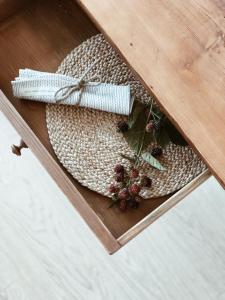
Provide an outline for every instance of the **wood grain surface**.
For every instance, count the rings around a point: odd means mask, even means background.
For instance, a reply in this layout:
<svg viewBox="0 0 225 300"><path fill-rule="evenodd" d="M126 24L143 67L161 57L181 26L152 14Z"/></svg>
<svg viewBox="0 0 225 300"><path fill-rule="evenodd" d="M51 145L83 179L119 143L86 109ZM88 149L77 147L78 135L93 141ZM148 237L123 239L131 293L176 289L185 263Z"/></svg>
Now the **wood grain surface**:
<svg viewBox="0 0 225 300"><path fill-rule="evenodd" d="M0 0L0 22L4 20L9 17L11 17L14 13L20 9L23 9L24 5L30 0Z"/></svg>
<svg viewBox="0 0 225 300"><path fill-rule="evenodd" d="M13 16L0 24L0 44L5 46L0 48L0 69L5 71L0 74L0 87L11 102L12 106L8 105L6 99L2 100L2 104L7 112L8 116L19 131L23 139L36 154L39 153L39 157L47 169L54 173L53 176L58 178L50 166L47 156L54 160L54 166L53 170L60 168L61 172L60 179L56 179L65 192L68 190L67 185L73 186L77 193L70 194L70 199L77 208L80 202L77 199L77 194L81 195L96 216L108 229L115 239L123 234L146 216L157 207L165 201L168 197L153 199L144 203L139 210L131 210L125 214L120 212L116 207L111 209L108 208L110 202L108 199L93 192L82 186L67 173L56 157L49 141L45 119L45 105L41 103L27 102L13 98L12 94L10 81L17 76L19 68L31 68L46 71L55 71L63 58L75 47L83 41L98 32L95 27L76 4L72 1L67 0L63 1L47 1L32 1L26 7L26 9L20 10ZM68 184L65 185L61 178L67 178ZM29 144L32 139L32 145ZM43 154L47 151L47 155Z"/></svg>
<svg viewBox="0 0 225 300"><path fill-rule="evenodd" d="M225 193L213 177L198 188L125 247L112 256L108 255L74 209L70 203L29 149L24 149L21 158L11 154L10 145L18 142L19 136L0 111L0 137L1 141L0 150L0 300L7 300L182 300L225 300L225 255L225 228L224 224L225 208Z"/></svg>
<svg viewBox="0 0 225 300"><path fill-rule="evenodd" d="M225 0L214 1L210 0L190 0L186 1L176 0L119 0L78 0L101 29L115 45L146 85L155 95L163 108L189 141L195 147L221 183L225 186Z"/></svg>

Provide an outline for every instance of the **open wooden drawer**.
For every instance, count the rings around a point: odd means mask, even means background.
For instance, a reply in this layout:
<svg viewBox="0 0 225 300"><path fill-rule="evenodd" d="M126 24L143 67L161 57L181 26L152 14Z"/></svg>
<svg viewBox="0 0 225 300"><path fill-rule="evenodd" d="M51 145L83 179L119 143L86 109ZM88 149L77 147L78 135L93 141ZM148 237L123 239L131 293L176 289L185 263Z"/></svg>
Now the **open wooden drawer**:
<svg viewBox="0 0 225 300"><path fill-rule="evenodd" d="M99 32L75 1L68 0L20 1L15 10L15 1L9 1L5 8L6 14L1 13L0 34L0 67L1 71L0 78L0 87L4 93L0 92L0 108L16 129L26 143L50 174L106 248L112 254L169 209L177 203L200 184L209 177L210 172L206 171L181 190L170 197L165 197L146 201L139 209L122 213L116 207L109 209L109 200L83 187L73 179L58 161L49 142L45 119L45 105L40 103L25 102L12 97L10 81L17 76L19 68L30 68L54 72L61 61L67 53L86 39ZM2 11L1 5L8 1L4 1L0 5L0 11Z"/></svg>

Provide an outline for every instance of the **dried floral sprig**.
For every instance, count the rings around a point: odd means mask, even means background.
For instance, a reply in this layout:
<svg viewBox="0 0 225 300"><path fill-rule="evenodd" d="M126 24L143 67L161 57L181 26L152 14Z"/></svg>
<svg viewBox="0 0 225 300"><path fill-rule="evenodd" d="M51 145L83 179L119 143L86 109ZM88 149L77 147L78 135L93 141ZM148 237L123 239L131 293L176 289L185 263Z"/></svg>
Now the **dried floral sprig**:
<svg viewBox="0 0 225 300"><path fill-rule="evenodd" d="M176 144L186 146L184 145L188 145L181 135L172 124L159 109L155 104L153 98L149 104L150 105L145 105L138 101L135 102L134 108L129 118L126 127L123 121L123 127L127 129L121 132L127 141L129 145L135 154L134 159L135 160L134 164L137 168L143 160L149 164L153 167L161 171L165 170L165 167L162 166L158 159L163 154L163 150L170 141ZM151 144L156 145L150 152L147 147Z"/></svg>
<svg viewBox="0 0 225 300"><path fill-rule="evenodd" d="M118 123L118 131L122 133L131 148L134 152L133 158L123 154L121 154L122 158L129 160L133 167L127 172L122 165L116 165L114 169L115 175L115 182L108 188L112 196L112 205L117 203L122 211L125 211L129 205L129 207L137 208L142 199L139 194L143 188L150 188L152 184L152 180L147 176L139 176L139 167L143 160L144 161L153 167L161 171L165 170L165 168L158 160L163 154L163 149L170 141L176 144L183 145L187 145L187 143L176 129L170 122L154 104L153 98L147 106L137 101L135 103L134 108L127 122L122 121ZM152 149L148 151L148 146L152 144L156 146Z"/></svg>

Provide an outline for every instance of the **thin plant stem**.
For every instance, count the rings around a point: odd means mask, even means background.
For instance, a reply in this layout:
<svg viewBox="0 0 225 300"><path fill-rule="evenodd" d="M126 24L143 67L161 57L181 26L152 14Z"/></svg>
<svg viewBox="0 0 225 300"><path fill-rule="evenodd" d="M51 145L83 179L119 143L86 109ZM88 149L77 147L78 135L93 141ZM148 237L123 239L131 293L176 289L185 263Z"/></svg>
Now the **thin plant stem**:
<svg viewBox="0 0 225 300"><path fill-rule="evenodd" d="M138 152L136 160L134 166L137 166L139 162L139 160L142 150L145 136L146 130L145 132L145 128L142 135L142 137L141 144L139 149ZM152 99L149 111L146 122L146 126L148 124L152 111L153 104L153 100Z"/></svg>

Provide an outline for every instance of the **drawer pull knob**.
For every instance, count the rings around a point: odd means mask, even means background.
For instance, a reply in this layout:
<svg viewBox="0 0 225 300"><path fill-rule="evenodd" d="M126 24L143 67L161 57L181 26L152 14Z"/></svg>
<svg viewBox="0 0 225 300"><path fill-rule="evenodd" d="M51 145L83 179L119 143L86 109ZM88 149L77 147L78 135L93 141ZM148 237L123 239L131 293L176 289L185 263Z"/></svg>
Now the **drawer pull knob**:
<svg viewBox="0 0 225 300"><path fill-rule="evenodd" d="M13 155L14 154L18 156L21 156L21 150L24 148L28 148L28 147L23 140L21 140L19 146L14 145L14 143L11 147Z"/></svg>

